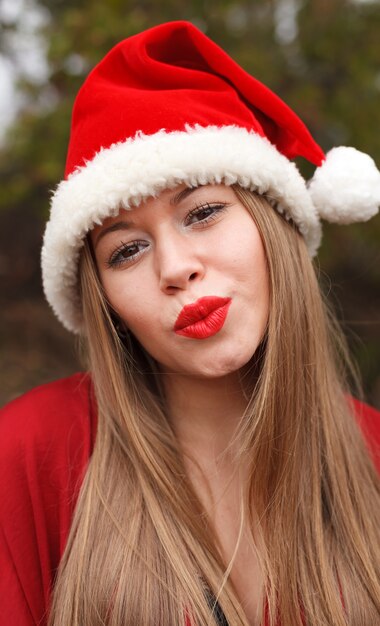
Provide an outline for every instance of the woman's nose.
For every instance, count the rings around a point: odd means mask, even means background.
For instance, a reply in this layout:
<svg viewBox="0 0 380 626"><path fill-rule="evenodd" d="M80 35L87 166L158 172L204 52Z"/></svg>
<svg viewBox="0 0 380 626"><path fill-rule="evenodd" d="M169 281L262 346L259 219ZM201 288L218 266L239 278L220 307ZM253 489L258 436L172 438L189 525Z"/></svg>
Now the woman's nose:
<svg viewBox="0 0 380 626"><path fill-rule="evenodd" d="M161 290L167 293L172 293L177 290L183 290L188 287L190 282L201 279L204 275L204 264L198 252L194 247L193 241L177 232L166 236L162 242L156 248L156 261L158 269L159 281Z"/></svg>

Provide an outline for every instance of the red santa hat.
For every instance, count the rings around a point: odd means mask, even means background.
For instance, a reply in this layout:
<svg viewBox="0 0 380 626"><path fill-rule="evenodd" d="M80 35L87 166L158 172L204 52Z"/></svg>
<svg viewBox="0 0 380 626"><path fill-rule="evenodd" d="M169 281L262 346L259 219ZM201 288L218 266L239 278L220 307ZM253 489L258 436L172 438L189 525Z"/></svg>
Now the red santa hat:
<svg viewBox="0 0 380 626"><path fill-rule="evenodd" d="M157 26L127 39L115 46L87 77L75 101L65 176L53 196L50 217L45 233L42 254L43 283L46 296L58 317L69 330L80 333L82 320L78 291L78 260L84 238L94 225L119 212L120 208L129 209L163 190L184 183L190 186L212 183L237 184L265 195L273 206L295 222L304 237L311 256L315 255L321 239L320 217L330 221L344 223L367 220L378 212L380 201L380 174L371 158L353 148L339 147L325 155L296 114L278 97L264 85L246 72L220 48L194 26L186 22L172 22ZM318 168L308 185L291 159L302 156Z"/></svg>

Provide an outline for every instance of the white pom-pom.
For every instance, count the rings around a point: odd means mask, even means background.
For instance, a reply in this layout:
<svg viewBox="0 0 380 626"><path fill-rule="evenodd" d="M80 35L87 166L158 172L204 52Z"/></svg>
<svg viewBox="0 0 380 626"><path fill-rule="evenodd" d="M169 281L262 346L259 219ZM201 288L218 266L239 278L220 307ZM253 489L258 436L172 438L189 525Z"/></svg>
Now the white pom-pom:
<svg viewBox="0 0 380 626"><path fill-rule="evenodd" d="M344 224L360 221L365 221L377 214L380 204L380 173L371 157L351 147L341 147L334 148L327 153L325 161L316 171L308 186L313 203L320 216L327 221Z"/></svg>

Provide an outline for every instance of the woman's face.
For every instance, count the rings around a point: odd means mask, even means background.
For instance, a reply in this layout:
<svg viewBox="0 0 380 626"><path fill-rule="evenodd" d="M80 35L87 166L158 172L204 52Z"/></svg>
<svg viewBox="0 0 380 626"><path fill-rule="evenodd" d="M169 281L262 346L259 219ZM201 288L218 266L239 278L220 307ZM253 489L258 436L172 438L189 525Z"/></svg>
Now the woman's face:
<svg viewBox="0 0 380 626"><path fill-rule="evenodd" d="M183 185L173 190L168 190L130 210L121 210L118 216L108 218L90 233L101 281L111 306L146 350L160 365L162 371L205 377L221 377L236 371L249 362L263 337L268 320L269 304L269 286L267 265L261 238L252 218L230 187L222 185L208 185L190 189Z"/></svg>

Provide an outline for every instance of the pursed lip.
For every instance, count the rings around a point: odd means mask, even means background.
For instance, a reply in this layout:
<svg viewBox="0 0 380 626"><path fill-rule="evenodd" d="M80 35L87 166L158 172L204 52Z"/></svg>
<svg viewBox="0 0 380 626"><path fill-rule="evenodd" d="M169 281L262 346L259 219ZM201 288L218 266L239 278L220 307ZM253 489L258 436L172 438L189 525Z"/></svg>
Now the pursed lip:
<svg viewBox="0 0 380 626"><path fill-rule="evenodd" d="M199 299L193 303L188 305L185 305L179 314L174 325L174 331L179 331L202 320L215 311L231 302L231 298L226 297L206 296Z"/></svg>

